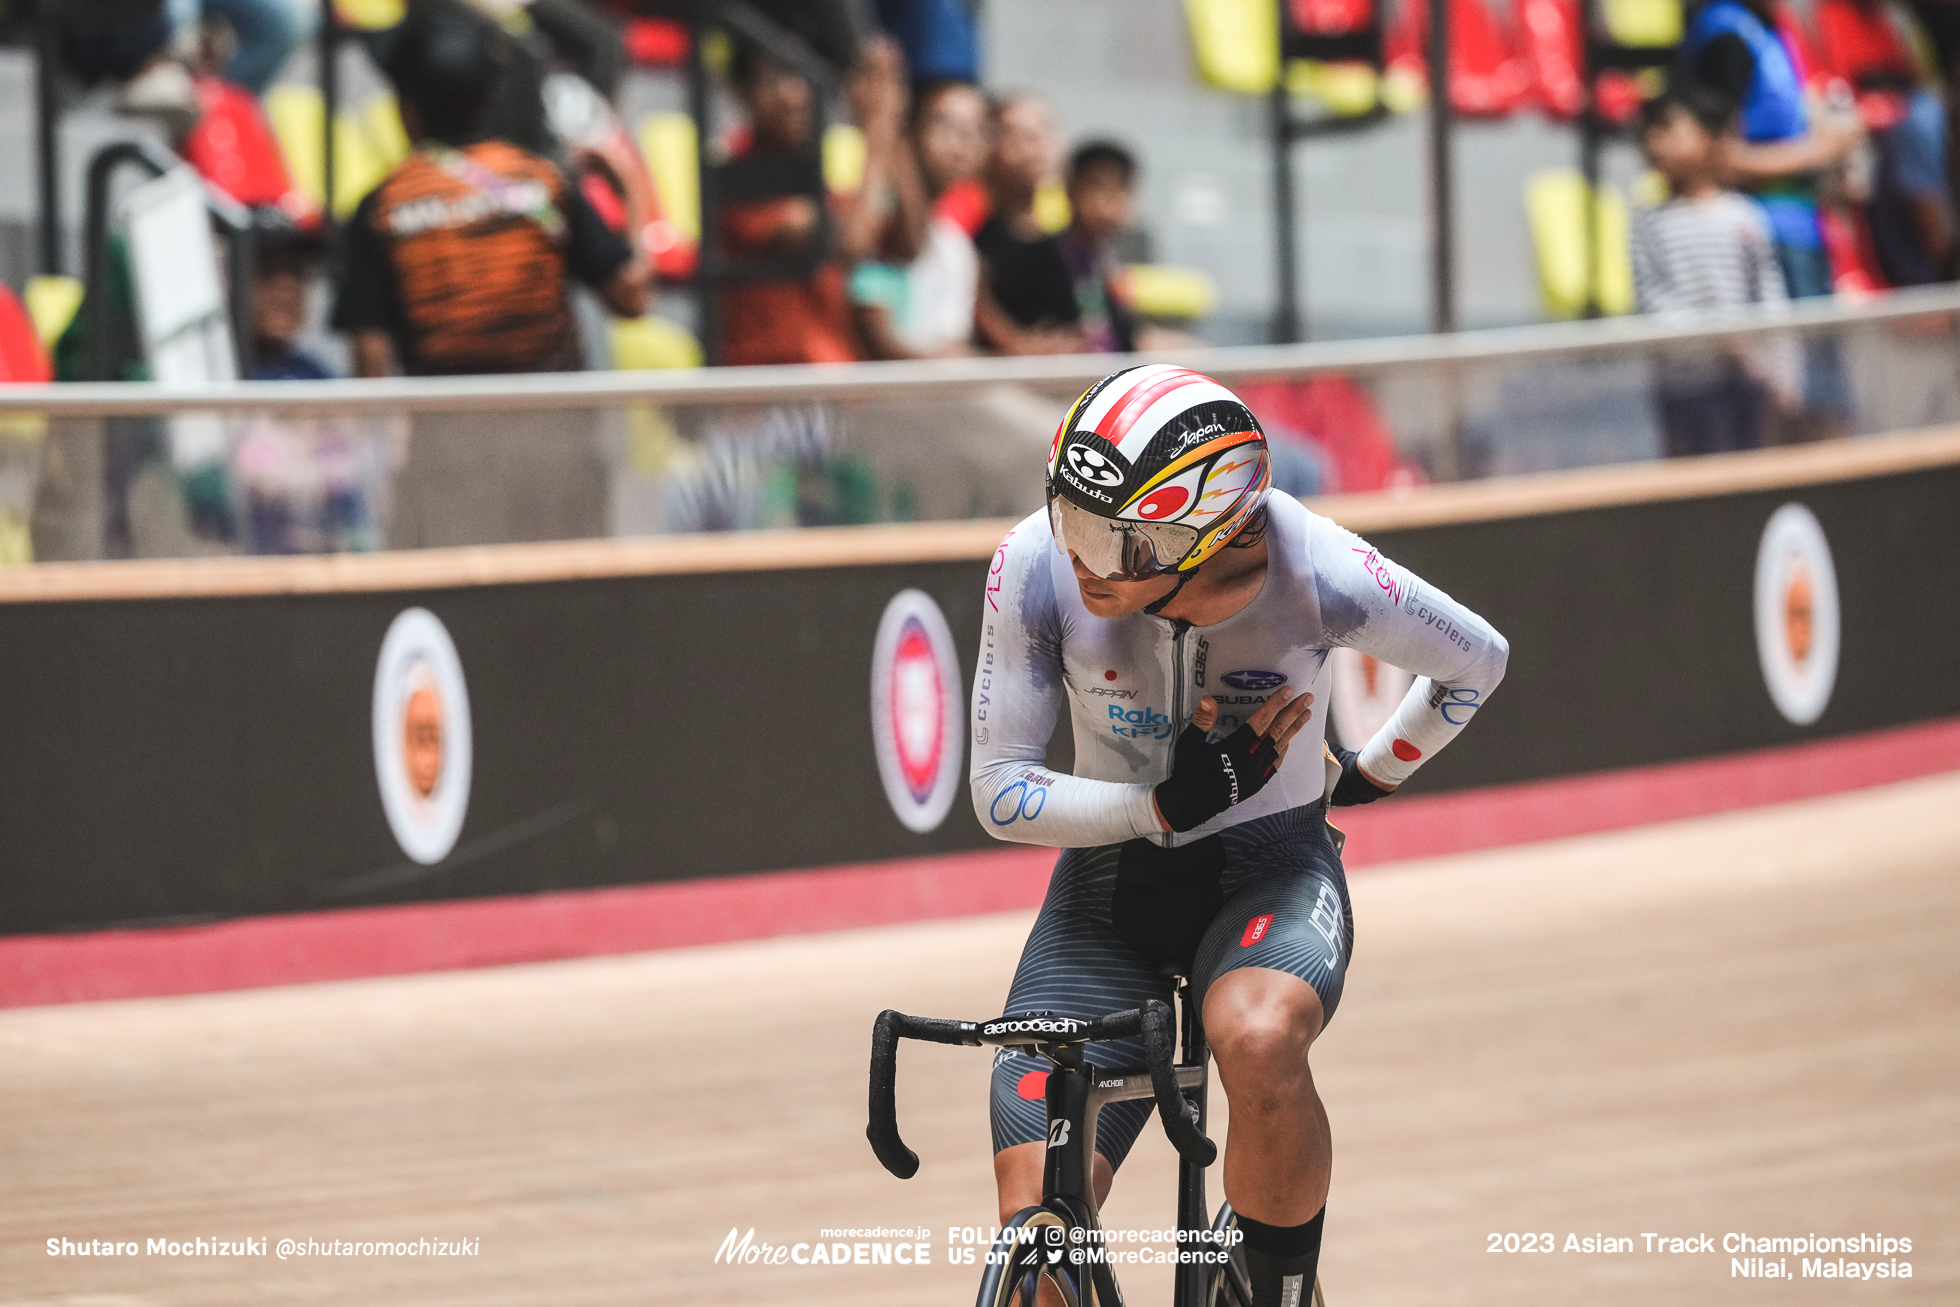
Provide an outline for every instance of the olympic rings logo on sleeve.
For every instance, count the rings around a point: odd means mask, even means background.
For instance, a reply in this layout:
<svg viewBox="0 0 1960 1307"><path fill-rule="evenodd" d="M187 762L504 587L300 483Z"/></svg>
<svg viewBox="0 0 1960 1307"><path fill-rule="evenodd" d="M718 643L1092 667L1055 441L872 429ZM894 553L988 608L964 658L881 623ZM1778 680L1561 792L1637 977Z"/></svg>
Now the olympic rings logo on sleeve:
<svg viewBox="0 0 1960 1307"><path fill-rule="evenodd" d="M1008 826L1021 819L1034 820L1045 806L1047 789L1039 783L1033 784L1024 777L1003 789L995 798L990 807L990 819L998 826Z"/></svg>
<svg viewBox="0 0 1960 1307"><path fill-rule="evenodd" d="M1466 725L1470 715L1480 707L1480 695L1477 689L1469 687L1456 687L1441 694L1434 702L1440 714L1449 725L1459 727Z"/></svg>

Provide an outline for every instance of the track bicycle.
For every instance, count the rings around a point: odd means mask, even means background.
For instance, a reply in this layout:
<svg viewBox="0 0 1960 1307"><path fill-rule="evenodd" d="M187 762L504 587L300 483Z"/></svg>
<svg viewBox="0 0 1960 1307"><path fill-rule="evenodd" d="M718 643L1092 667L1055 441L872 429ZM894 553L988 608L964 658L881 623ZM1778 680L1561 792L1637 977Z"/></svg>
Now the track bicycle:
<svg viewBox="0 0 1960 1307"><path fill-rule="evenodd" d="M1107 1258L1091 1177L1098 1115L1106 1103L1154 1097L1160 1122L1180 1155L1173 1307L1252 1307L1250 1280L1235 1237L1237 1220L1228 1202L1206 1221L1205 1170L1217 1157L1216 1145L1205 1135L1209 1053L1185 977L1175 979L1179 1013L1160 1000L1094 1019L1028 1011L981 1022L911 1016L887 1009L874 1022L867 1137L880 1162L900 1180L916 1175L920 1159L903 1142L897 1126L895 1095L897 1045L901 1038L964 1046L1022 1048L1051 1063L1044 1096L1048 1126L1042 1201L1015 1214L1001 1230L987 1257L977 1307L1038 1307L1041 1284L1048 1283L1065 1307L1122 1307L1124 1300L1114 1271ZM1141 1069L1105 1070L1085 1061L1087 1044L1142 1035L1147 1065ZM1317 1281L1312 1307L1326 1307ZM1174 1061L1180 1030L1184 1057Z"/></svg>

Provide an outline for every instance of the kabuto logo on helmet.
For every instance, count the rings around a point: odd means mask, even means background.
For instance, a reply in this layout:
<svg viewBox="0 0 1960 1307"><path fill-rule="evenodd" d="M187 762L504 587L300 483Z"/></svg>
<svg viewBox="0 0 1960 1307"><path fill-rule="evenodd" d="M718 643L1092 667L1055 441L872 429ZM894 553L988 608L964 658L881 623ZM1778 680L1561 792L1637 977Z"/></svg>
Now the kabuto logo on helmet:
<svg viewBox="0 0 1960 1307"><path fill-rule="evenodd" d="M1082 395L1063 422L1051 451L1050 517L1058 545L1099 576L1133 580L1170 571L1192 571L1212 555L1263 506L1271 487L1268 445L1255 417L1227 388L1195 371L1167 365L1142 365L1112 374Z"/></svg>
<svg viewBox="0 0 1960 1307"><path fill-rule="evenodd" d="M1099 486L1110 487L1120 485L1124 479L1124 473L1106 455L1083 445L1071 445L1066 452L1066 461L1069 469L1079 478Z"/></svg>

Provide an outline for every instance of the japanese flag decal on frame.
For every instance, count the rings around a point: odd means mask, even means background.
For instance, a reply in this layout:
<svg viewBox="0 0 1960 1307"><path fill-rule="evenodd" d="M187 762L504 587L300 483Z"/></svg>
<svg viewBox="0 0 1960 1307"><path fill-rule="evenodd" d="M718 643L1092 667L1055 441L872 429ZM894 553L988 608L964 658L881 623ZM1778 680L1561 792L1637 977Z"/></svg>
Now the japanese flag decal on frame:
<svg viewBox="0 0 1960 1307"><path fill-rule="evenodd" d="M884 610L875 641L871 673L871 711L875 750L882 784L894 813L908 829L922 834L937 829L944 821L961 783L965 740L964 696L956 648L942 611L929 595L914 588L896 594Z"/></svg>

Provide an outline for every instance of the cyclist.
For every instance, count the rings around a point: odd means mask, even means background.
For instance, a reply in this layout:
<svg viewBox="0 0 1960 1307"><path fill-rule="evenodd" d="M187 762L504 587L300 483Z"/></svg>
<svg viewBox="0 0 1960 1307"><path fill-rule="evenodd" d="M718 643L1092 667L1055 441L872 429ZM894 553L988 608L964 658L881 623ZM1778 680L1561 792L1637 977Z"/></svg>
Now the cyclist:
<svg viewBox="0 0 1960 1307"><path fill-rule="evenodd" d="M1257 1304L1299 1304L1312 1295L1332 1159L1328 1123L1309 1071L1308 1049L1336 1008L1352 946L1352 919L1341 862L1325 822L1327 804L1367 803L1391 792L1467 723L1502 678L1509 646L1485 620L1286 494L1272 492L1267 441L1254 415L1223 385L1187 369L1152 364L1116 372L1084 393L1058 428L1048 463L1048 506L1013 529L991 562L972 710L974 807L984 827L1001 839L1063 847L1004 1009L1093 1015L1170 997L1167 963L1187 973L1232 1111L1224 1158L1224 1192L1239 1216ZM1041 1061L1002 1049L992 1071L991 1114L1001 1218L1040 1201L1045 1123ZM1329 648L1346 645L1417 674L1397 712L1357 754L1324 743ZM1141 1101L1110 1105L1099 1121L1094 1177L1099 1202L1152 1107ZM1064 701L1074 730L1074 775L1048 769L1044 752ZM1142 1065L1141 1046L1092 1047L1099 1066Z"/></svg>

